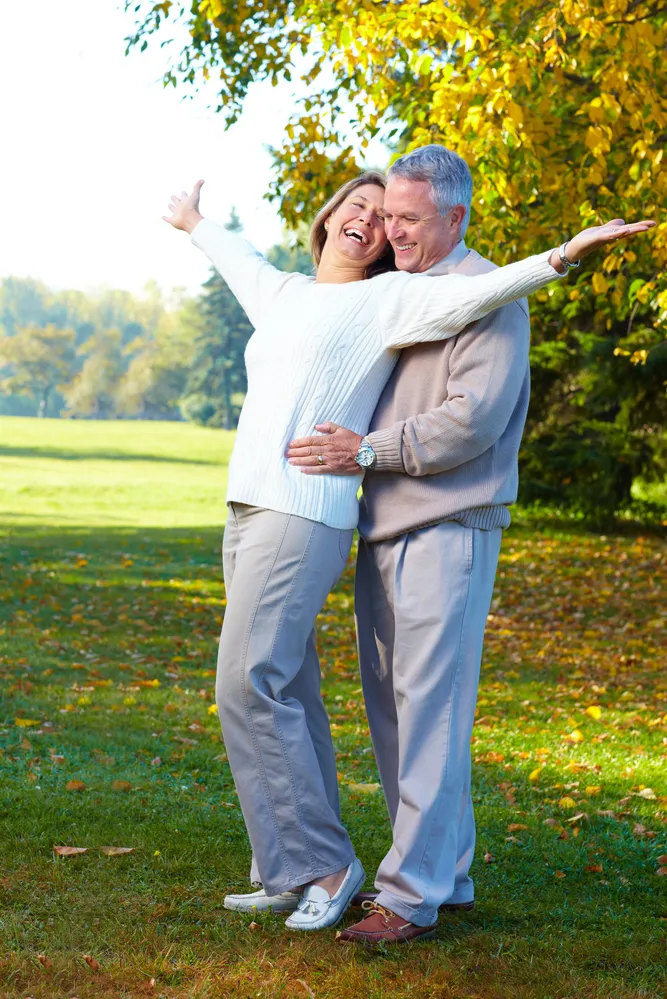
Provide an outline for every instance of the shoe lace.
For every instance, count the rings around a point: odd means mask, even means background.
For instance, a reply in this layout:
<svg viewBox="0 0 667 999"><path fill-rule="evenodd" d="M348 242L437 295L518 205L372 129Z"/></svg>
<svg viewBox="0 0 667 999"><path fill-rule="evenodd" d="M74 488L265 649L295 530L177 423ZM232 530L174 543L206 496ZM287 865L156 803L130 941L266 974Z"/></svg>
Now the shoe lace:
<svg viewBox="0 0 667 999"><path fill-rule="evenodd" d="M368 912L368 916L376 913L382 916L386 925L389 925L389 920L395 915L391 911L384 907L380 904L373 900L366 900L362 902L362 909Z"/></svg>
<svg viewBox="0 0 667 999"><path fill-rule="evenodd" d="M323 903L321 902L310 900L302 897L298 905L299 912L309 915L319 915L323 912L322 907Z"/></svg>

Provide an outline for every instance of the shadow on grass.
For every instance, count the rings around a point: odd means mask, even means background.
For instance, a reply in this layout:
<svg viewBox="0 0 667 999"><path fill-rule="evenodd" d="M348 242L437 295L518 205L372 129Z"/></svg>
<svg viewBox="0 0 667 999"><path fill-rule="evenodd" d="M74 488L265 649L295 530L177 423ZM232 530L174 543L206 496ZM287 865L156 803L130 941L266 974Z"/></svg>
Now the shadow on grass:
<svg viewBox="0 0 667 999"><path fill-rule="evenodd" d="M12 447L0 446L0 457L35 458L44 458L69 461L79 461L102 460L129 462L136 462L215 466L223 462L214 459L192 458L183 458L175 456L161 456L154 453L134 453L109 449L89 450L70 450L53 447Z"/></svg>

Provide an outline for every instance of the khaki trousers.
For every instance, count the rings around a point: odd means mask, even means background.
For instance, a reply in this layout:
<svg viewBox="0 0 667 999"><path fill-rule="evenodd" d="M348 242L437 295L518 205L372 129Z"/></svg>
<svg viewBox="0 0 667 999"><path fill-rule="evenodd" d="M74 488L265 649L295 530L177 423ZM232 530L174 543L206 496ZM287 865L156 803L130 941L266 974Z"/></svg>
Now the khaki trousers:
<svg viewBox="0 0 667 999"><path fill-rule="evenodd" d="M328 718L320 693L320 669L315 643L315 620L329 592L343 572L349 553L353 532L337 530L303 518L239 504L230 504L223 545L223 564L227 596L227 604L219 645L216 697L227 753L253 851L253 868L268 894L278 894L350 865L354 857L354 849L340 819L335 759Z"/></svg>
<svg viewBox="0 0 667 999"><path fill-rule="evenodd" d="M485 624L490 605L502 533L500 529L485 531L447 522L374 544L360 542L356 573L355 604L362 683L372 739L393 830L393 844L377 871L378 902L417 925L433 925L440 903L472 901L474 890L468 872L474 854L475 828L470 786L470 749Z"/></svg>

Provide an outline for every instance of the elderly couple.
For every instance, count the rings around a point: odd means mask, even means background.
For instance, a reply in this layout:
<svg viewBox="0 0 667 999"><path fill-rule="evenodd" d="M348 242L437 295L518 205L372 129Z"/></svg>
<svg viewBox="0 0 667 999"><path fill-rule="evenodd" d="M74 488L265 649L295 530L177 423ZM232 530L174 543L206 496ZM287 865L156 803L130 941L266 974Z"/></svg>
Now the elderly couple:
<svg viewBox="0 0 667 999"><path fill-rule="evenodd" d="M435 144L402 156L385 176L371 171L344 185L317 215L310 234L315 276L279 272L239 236L201 217L198 182L191 195L173 196L166 221L187 232L217 268L256 327L246 349L248 388L229 471L223 556L227 606L220 640L216 696L228 756L253 851L251 894L226 896L225 907L242 912L289 911L289 929L319 930L336 925L350 904L365 907L365 918L338 935L340 941L399 943L433 936L439 907L472 909L473 884L468 874L476 838L470 789L470 742L484 633L501 541L517 491L517 456L529 395L527 294L542 288L602 244L651 228L649 220L626 226L621 219L585 230L557 248L498 269L463 242L469 217L473 182L464 160ZM393 842L376 875L377 893L360 893L366 877L340 816L334 749L321 693L315 619L346 565L356 525L361 535L356 573L356 606L361 674L371 733L393 831ZM363 478L361 514L356 494Z"/></svg>

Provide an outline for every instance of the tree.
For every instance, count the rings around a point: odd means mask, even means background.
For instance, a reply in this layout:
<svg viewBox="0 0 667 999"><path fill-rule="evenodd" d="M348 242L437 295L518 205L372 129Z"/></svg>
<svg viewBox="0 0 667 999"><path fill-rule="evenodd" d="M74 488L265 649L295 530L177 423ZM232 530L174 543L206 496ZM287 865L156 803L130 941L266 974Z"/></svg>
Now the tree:
<svg viewBox="0 0 667 999"><path fill-rule="evenodd" d="M13 336L5 336L0 339L0 359L9 367L9 372L0 384L3 390L11 394L28 395L38 399L38 417L46 416L50 396L54 389L67 379L74 354L73 350L75 335L71 329L59 329L51 324L43 329L30 325L16 330Z"/></svg>
<svg viewBox="0 0 667 999"><path fill-rule="evenodd" d="M108 330L94 334L78 351L86 358L80 371L63 391L67 405L65 415L73 417L82 417L100 419L107 419L115 414L115 394L122 371L122 337L119 330Z"/></svg>
<svg viewBox="0 0 667 999"><path fill-rule="evenodd" d="M220 111L227 125L236 119L251 81L300 75L307 92L287 127L284 143L274 153L276 172L271 190L289 227L313 215L338 185L357 173L370 139L378 135L400 152L430 142L442 142L468 160L475 179L471 240L476 248L499 263L555 245L585 225L615 217L655 217L660 223L650 237L610 249L564 283L533 299L533 364L538 392L534 392L524 460L539 453L560 460L584 453L574 445L581 439L606 462L622 435L631 442L633 472L648 475L665 466L663 435L667 412L664 386L667 379L667 221L663 219L667 188L663 159L667 137L667 109L664 53L667 46L667 6L657 0L522 0L400 0L256 0L252 5L210 0L194 3L127 0L138 21L128 47L165 37L171 23L187 27L184 49L165 75L167 83L197 86L202 79L217 80ZM622 474L624 486L608 490L607 496L628 496L629 475ZM569 499L568 473L553 481Z"/></svg>

